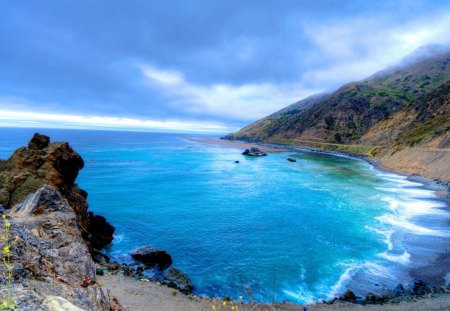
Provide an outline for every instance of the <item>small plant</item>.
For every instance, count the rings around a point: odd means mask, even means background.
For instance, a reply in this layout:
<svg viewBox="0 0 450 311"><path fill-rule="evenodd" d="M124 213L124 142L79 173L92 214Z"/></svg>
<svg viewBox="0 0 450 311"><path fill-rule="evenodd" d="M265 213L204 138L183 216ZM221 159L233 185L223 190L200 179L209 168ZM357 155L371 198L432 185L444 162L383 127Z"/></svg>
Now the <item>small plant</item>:
<svg viewBox="0 0 450 311"><path fill-rule="evenodd" d="M0 309L15 309L17 306L14 299L12 299L11 294L13 274L13 266L11 262L11 251L12 247L16 244L19 239L17 235L13 240L11 237L10 231L11 225L6 216L7 215L1 215L4 223L3 232L0 237L3 243L2 252L2 260L4 268L7 290L7 297L0 300Z"/></svg>
<svg viewBox="0 0 450 311"><path fill-rule="evenodd" d="M173 291L172 289L172 295L175 296L176 296L178 292L175 288Z"/></svg>

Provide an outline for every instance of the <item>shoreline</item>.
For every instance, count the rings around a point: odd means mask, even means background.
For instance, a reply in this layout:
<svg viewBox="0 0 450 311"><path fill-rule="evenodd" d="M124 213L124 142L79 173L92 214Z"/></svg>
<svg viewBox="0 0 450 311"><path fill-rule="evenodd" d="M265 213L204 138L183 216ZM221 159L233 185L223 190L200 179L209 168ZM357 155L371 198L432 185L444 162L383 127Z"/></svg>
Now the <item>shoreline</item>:
<svg viewBox="0 0 450 311"><path fill-rule="evenodd" d="M311 148L307 147L291 146L280 144L238 141L223 139L208 137L210 138L190 139L187 140L199 143L230 147L238 149L248 148L252 146L257 146L261 149L265 148L269 148L268 153L272 149L277 150L274 152L304 152L325 154L332 156L349 158L367 163L375 170L383 174L391 174L404 177L407 182L418 184L410 187L425 190L432 191L436 198L431 200L437 200L445 205L439 208L449 212L450 208L450 202L448 192L449 190L437 182L420 176L403 173L383 167L376 159L372 159L365 156L338 151L339 152ZM413 256L416 261L412 260L415 264L407 267L406 270L409 275L421 276L421 279L426 280L426 283L431 283L431 286L440 286L435 277L439 270L441 274L446 271L446 267L450 267L450 257L447 249L445 249L445 245L438 244L437 242L431 242L426 240L439 239L433 236L422 236L404 233L402 236L409 236L408 239L415 241L423 241L418 244L438 246L439 254L429 254L430 260L437 261L438 259L440 265L436 265L434 261L424 265L418 265L421 258L416 252ZM345 282L341 289L335 292L341 294L347 289L350 282ZM395 284L392 287L383 289L378 293L388 292L394 290ZM347 278L352 279L356 276L350 274ZM411 249L418 248L411 243ZM412 276L409 281L411 284L414 278ZM393 262L391 266L396 266ZM418 225L422 224L420 220ZM448 283L447 279L444 283Z"/></svg>

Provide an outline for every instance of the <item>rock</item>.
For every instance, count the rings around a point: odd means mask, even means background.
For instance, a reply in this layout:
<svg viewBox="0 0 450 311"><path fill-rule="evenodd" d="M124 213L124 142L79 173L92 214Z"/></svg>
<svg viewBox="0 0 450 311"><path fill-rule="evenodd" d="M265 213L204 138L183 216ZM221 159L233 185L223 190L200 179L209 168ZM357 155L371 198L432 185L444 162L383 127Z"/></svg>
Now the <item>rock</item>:
<svg viewBox="0 0 450 311"><path fill-rule="evenodd" d="M40 150L46 148L50 143L50 139L48 136L39 134L40 133L35 133L34 135L28 144L28 149Z"/></svg>
<svg viewBox="0 0 450 311"><path fill-rule="evenodd" d="M386 299L382 296L371 293L367 293L366 296L366 302L369 303L375 304L379 303L380 304L384 302L385 300ZM355 298L356 300L356 297Z"/></svg>
<svg viewBox="0 0 450 311"><path fill-rule="evenodd" d="M96 275L103 276L104 274L104 269L100 268L97 268L96 271Z"/></svg>
<svg viewBox="0 0 450 311"><path fill-rule="evenodd" d="M96 283L96 268L90 253L77 224L76 214L63 196L55 188L45 184L33 194L29 195L24 202L15 206L8 211L10 225L10 235L18 237L16 244L11 249L11 261L14 268L12 285L15 299L21 310L48 310L37 307L50 295L62 297L78 308L86 310L110 310L111 302L109 298ZM0 264L0 275L5 275L5 266ZM0 223L0 231L3 231L4 224Z"/></svg>
<svg viewBox="0 0 450 311"><path fill-rule="evenodd" d="M23 202L28 195L37 191L41 186L46 184L55 187L69 203L76 215L77 223L84 238L89 244L91 250L95 248L99 249L111 243L114 227L102 219L87 215L88 206L87 199L87 192L79 188L75 181L79 172L84 166L84 162L80 155L71 148L68 143L60 142L50 143L50 137L36 133L28 144L28 148L22 147L16 150L8 160L0 162L0 202L7 210L18 204Z"/></svg>
<svg viewBox="0 0 450 311"><path fill-rule="evenodd" d="M423 295L429 292L429 288L427 288L426 283L425 283L421 280L416 280L418 279L414 280L413 281L413 286L412 290L415 295Z"/></svg>
<svg viewBox="0 0 450 311"><path fill-rule="evenodd" d="M53 296L47 296L44 300L41 306L44 310L49 311L62 311L60 310L69 311L84 311L84 310L77 307L65 299L61 297Z"/></svg>
<svg viewBox="0 0 450 311"><path fill-rule="evenodd" d="M297 162L296 159L290 157L286 159L289 161L292 162Z"/></svg>
<svg viewBox="0 0 450 311"><path fill-rule="evenodd" d="M239 163L241 163L237 160L233 162L237 164Z"/></svg>
<svg viewBox="0 0 450 311"><path fill-rule="evenodd" d="M242 154L244 155L251 156L266 156L268 155L264 152L255 147L251 147L250 149L246 149Z"/></svg>
<svg viewBox="0 0 450 311"><path fill-rule="evenodd" d="M162 270L166 268L172 264L172 258L165 250L148 246L146 246L136 250L131 253L132 258L150 267L157 266Z"/></svg>
<svg viewBox="0 0 450 311"><path fill-rule="evenodd" d="M351 290L347 290L344 294L340 296L340 300L351 302L356 302L356 296Z"/></svg>
<svg viewBox="0 0 450 311"><path fill-rule="evenodd" d="M108 245L112 242L115 229L112 225L108 223L104 217L99 215L95 215L91 212L88 212L88 220L90 227L89 232L91 236L89 240L92 247L96 249L100 249L107 245Z"/></svg>
<svg viewBox="0 0 450 311"><path fill-rule="evenodd" d="M165 271L163 278L162 283L172 288L178 289L181 292L185 294L191 294L193 289L193 285L191 281L183 272L176 268L172 267Z"/></svg>
<svg viewBox="0 0 450 311"><path fill-rule="evenodd" d="M404 296L403 295L405 294L405 290L402 284L399 284L394 288L392 293L394 297Z"/></svg>

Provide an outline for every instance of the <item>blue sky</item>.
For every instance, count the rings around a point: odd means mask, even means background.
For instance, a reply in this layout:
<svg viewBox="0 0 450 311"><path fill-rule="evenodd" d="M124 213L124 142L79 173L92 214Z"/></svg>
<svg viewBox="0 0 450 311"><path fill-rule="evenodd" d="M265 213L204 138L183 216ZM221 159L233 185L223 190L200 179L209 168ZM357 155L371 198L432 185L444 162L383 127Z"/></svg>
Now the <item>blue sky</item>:
<svg viewBox="0 0 450 311"><path fill-rule="evenodd" d="M96 128L137 128L167 130L229 132L314 93L332 90L347 82L360 79L397 62L424 44L450 44L450 3L446 1L358 1L317 0L313 1L268 0L250 1L221 0L185 1L119 1L115 0L25 1L3 1L0 13L0 125L8 126Z"/></svg>

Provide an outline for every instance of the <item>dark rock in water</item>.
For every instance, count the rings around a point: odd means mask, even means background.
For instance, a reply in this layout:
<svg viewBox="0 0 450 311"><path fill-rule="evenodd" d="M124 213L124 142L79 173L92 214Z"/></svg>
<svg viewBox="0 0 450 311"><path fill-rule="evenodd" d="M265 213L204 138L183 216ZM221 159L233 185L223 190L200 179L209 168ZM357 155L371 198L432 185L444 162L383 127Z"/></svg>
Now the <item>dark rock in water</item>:
<svg viewBox="0 0 450 311"><path fill-rule="evenodd" d="M413 286L412 290L415 295L422 295L426 294L429 290L427 287L426 283L421 280L416 280L418 279L414 280L413 281Z"/></svg>
<svg viewBox="0 0 450 311"><path fill-rule="evenodd" d="M344 294L340 296L340 300L351 302L356 302L356 296L351 290L347 290Z"/></svg>
<svg viewBox="0 0 450 311"><path fill-rule="evenodd" d="M247 149L242 153L243 155L252 156L266 156L268 155L264 152L255 147L251 147L253 148Z"/></svg>
<svg viewBox="0 0 450 311"><path fill-rule="evenodd" d="M172 267L171 266L164 274L163 279L161 283L162 283L172 288L176 288L177 289L181 292L185 294L189 294L192 293L193 287L193 285L191 281L183 272L176 268Z"/></svg>
<svg viewBox="0 0 450 311"><path fill-rule="evenodd" d="M240 163L237 159L234 163L238 164L239 163Z"/></svg>
<svg viewBox="0 0 450 311"><path fill-rule="evenodd" d="M405 290L402 284L399 284L394 288L392 293L394 297L404 296L403 295L405 294Z"/></svg>
<svg viewBox="0 0 450 311"><path fill-rule="evenodd" d="M103 234L98 234L98 219L88 216L87 192L79 188L75 182L79 172L84 166L84 162L80 155L71 148L68 143L62 142L50 143L50 137L43 135L35 134L28 144L28 148L22 147L16 150L9 159L0 163L0 204L9 209L25 200L28 195L34 193L43 185L49 185L56 188L68 202L70 206L76 214L77 222L84 239L89 243L90 251L94 248L101 248L109 244L112 239L113 226L103 223L100 229Z"/></svg>
<svg viewBox="0 0 450 311"><path fill-rule="evenodd" d="M28 144L28 149L40 150L45 148L49 146L50 142L50 140L49 136L38 134L40 133L35 133L34 135Z"/></svg>
<svg viewBox="0 0 450 311"><path fill-rule="evenodd" d="M289 161L292 162L297 162L297 160L293 158L290 157L286 159Z"/></svg>
<svg viewBox="0 0 450 311"><path fill-rule="evenodd" d="M96 285L96 267L78 226L76 215L67 201L55 188L45 184L34 193L28 196L24 202L15 206L8 211L9 220L11 225L10 234L18 237L16 244L10 248L11 254L11 263L15 268L13 272L12 295L21 310L49 310L44 302L48 301L50 296L59 301L66 301L65 305L75 306L84 310L111 310L112 303L106 291ZM5 275L5 266L0 264L0 275ZM0 217L0 229L5 225ZM68 307L60 310L73 310Z"/></svg>
<svg viewBox="0 0 450 311"><path fill-rule="evenodd" d="M386 299L382 296L371 293L368 293L366 296L366 302L369 303L376 304L380 304L384 302L385 300Z"/></svg>
<svg viewBox="0 0 450 311"><path fill-rule="evenodd" d="M107 245L108 245L112 242L115 229L112 225L108 223L104 217L99 215L95 215L91 212L88 212L88 216L90 227L90 233L91 235L90 240L90 244L96 249L100 249Z"/></svg>
<svg viewBox="0 0 450 311"><path fill-rule="evenodd" d="M131 253L132 258L143 263L144 264L151 267L157 266L161 269L164 269L168 267L172 264L172 258L165 250L148 246L146 246L136 250Z"/></svg>

